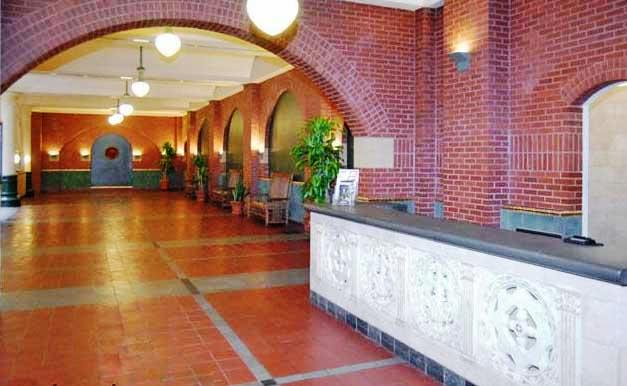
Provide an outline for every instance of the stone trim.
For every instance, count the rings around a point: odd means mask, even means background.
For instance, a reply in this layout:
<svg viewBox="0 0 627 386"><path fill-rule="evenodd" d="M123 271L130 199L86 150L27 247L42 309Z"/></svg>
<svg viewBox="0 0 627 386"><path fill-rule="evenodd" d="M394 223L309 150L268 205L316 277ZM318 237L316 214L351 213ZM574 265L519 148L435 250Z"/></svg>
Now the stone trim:
<svg viewBox="0 0 627 386"><path fill-rule="evenodd" d="M476 386L473 383L465 379L436 361L413 349L404 343L354 315L341 307L315 292L310 290L310 303L317 308L325 312L354 331L359 333L377 345L384 348L413 367L446 386Z"/></svg>

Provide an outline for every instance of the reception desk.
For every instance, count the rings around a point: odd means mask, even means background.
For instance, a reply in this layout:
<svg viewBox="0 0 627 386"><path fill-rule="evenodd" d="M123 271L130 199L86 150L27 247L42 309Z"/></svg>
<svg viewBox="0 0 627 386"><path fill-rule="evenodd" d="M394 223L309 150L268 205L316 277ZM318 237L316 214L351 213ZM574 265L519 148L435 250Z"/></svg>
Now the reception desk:
<svg viewBox="0 0 627 386"><path fill-rule="evenodd" d="M400 356L438 380L450 385L627 386L627 252L609 247L586 247L567 244L557 239L405 214L366 205L353 207L311 206L311 301L347 325Z"/></svg>

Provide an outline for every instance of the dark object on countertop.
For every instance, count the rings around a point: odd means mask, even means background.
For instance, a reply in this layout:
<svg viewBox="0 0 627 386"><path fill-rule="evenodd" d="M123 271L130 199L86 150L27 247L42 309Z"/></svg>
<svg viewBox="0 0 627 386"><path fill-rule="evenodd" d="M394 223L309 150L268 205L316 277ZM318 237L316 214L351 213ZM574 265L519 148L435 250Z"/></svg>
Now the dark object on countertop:
<svg viewBox="0 0 627 386"><path fill-rule="evenodd" d="M576 235L572 235L574 236L569 236L564 238L563 241L566 243L574 244L584 246L602 246L605 244L599 243L593 239L588 237Z"/></svg>

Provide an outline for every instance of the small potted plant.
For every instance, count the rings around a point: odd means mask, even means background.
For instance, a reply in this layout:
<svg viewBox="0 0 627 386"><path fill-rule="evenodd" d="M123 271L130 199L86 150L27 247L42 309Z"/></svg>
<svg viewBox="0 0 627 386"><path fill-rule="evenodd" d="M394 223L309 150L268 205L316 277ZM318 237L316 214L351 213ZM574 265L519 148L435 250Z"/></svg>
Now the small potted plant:
<svg viewBox="0 0 627 386"><path fill-rule="evenodd" d="M207 180L208 168L207 163L207 159L202 155L198 154L193 157L193 162L196 168L196 175L195 177L197 186L196 189L196 197L197 201L201 202L205 202L205 188Z"/></svg>
<svg viewBox="0 0 627 386"><path fill-rule="evenodd" d="M245 197L249 194L248 190L243 183L241 179L240 179L233 190L232 194L233 196L233 201L231 201L231 206L232 214L239 216L243 213L243 205Z"/></svg>
<svg viewBox="0 0 627 386"><path fill-rule="evenodd" d="M176 155L176 151L170 142L163 143L160 162L161 177L160 182L160 190L169 190L169 175L174 169L173 161Z"/></svg>
<svg viewBox="0 0 627 386"><path fill-rule="evenodd" d="M291 151L291 155L294 160L297 169L305 172L305 181L302 191L303 201L319 204L328 202L330 187L337 177L341 164L341 146L334 146L337 125L333 120L323 117L316 117L308 121L295 147ZM309 232L309 211L305 210L304 226L306 232Z"/></svg>

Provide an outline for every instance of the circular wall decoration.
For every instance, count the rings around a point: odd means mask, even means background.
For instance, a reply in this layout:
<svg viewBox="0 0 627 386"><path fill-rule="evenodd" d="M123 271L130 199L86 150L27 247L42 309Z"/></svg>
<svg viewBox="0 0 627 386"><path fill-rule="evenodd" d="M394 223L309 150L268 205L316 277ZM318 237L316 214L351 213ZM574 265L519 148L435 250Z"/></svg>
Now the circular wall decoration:
<svg viewBox="0 0 627 386"><path fill-rule="evenodd" d="M105 155L109 160L113 160L117 158L119 154L119 150L115 147L107 147L105 151Z"/></svg>

